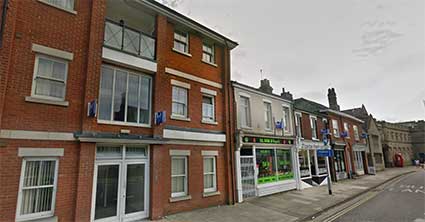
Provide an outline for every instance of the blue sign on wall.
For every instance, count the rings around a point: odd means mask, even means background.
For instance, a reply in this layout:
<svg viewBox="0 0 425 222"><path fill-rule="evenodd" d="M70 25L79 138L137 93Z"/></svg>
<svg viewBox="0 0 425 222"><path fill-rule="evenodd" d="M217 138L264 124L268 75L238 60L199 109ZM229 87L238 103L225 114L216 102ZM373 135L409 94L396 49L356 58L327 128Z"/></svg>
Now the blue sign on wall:
<svg viewBox="0 0 425 222"><path fill-rule="evenodd" d="M166 120L166 112L164 111L160 111L162 112L156 112L155 115L155 123L156 125L160 125L160 124L165 122Z"/></svg>
<svg viewBox="0 0 425 222"><path fill-rule="evenodd" d="M329 149L318 149L317 152L317 156L320 157L332 157L333 155L333 151Z"/></svg>

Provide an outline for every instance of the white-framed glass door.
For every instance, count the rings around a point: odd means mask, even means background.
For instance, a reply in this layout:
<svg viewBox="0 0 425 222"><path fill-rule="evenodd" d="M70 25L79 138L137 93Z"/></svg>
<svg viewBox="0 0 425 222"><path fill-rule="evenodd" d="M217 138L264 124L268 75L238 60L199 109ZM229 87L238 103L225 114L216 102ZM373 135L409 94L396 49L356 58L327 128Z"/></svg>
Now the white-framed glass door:
<svg viewBox="0 0 425 222"><path fill-rule="evenodd" d="M149 191L149 169L148 146L98 146L97 149L93 184L92 211L92 221L101 222L107 222L112 221L117 222L136 221L148 217Z"/></svg>

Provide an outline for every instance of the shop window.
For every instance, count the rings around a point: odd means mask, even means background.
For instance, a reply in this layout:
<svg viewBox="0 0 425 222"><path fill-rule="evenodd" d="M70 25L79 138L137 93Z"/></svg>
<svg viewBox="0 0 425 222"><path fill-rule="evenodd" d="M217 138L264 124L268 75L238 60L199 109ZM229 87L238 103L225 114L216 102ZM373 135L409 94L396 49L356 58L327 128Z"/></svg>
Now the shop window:
<svg viewBox="0 0 425 222"><path fill-rule="evenodd" d="M299 154L299 159L300 171L300 175L302 178L309 177L311 176L310 169L310 164L308 154L308 150L300 150L298 156Z"/></svg>
<svg viewBox="0 0 425 222"><path fill-rule="evenodd" d="M334 154L335 168L336 172L346 172L345 165L345 159L344 150L334 150Z"/></svg>
<svg viewBox="0 0 425 222"><path fill-rule="evenodd" d="M317 157L318 165L318 174L320 175L327 174L327 168L326 161L326 157Z"/></svg>
<svg viewBox="0 0 425 222"><path fill-rule="evenodd" d="M283 180L292 179L294 177L292 169L291 154L291 150L275 149L256 149L256 162L258 170L258 184L262 184L275 182Z"/></svg>

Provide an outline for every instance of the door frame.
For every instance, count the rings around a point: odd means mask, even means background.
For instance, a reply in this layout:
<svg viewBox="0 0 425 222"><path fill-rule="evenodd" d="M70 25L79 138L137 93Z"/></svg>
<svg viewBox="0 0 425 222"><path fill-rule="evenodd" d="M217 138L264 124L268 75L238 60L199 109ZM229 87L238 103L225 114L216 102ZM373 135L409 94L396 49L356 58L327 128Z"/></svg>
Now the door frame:
<svg viewBox="0 0 425 222"><path fill-rule="evenodd" d="M148 144L146 147L146 158L133 158L125 159L125 154L119 159L96 159L96 152L95 152L93 172L93 178L91 203L90 218L90 222L100 222L119 221L117 222L139 220L149 218L150 214L150 151L150 147ZM98 165L119 165L118 186L118 191L117 216L113 218L107 218L96 220L94 219L95 215L95 203L96 199L97 179ZM126 216L125 211L125 203L121 203L123 198L122 195L122 186L124 186L124 181L121 176L126 176L127 169L123 167L129 164L145 164L145 198L144 202L145 206L145 211L139 212L131 213ZM120 144L123 153L125 153L126 144ZM98 145L113 145L111 144L96 144L96 150ZM139 144L142 145L147 145L145 144Z"/></svg>

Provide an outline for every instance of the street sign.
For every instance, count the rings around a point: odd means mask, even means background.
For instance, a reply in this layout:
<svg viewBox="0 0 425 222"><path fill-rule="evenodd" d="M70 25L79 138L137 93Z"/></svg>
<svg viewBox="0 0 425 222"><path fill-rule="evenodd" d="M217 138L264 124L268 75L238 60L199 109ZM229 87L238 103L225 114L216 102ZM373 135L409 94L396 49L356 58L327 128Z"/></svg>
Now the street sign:
<svg viewBox="0 0 425 222"><path fill-rule="evenodd" d="M165 122L166 120L166 112L164 111L160 111L162 112L156 112L155 115L155 123L156 125L160 125L160 124Z"/></svg>
<svg viewBox="0 0 425 222"><path fill-rule="evenodd" d="M318 149L317 152L317 156L320 157L332 157L333 155L333 154L332 150L328 149Z"/></svg>

